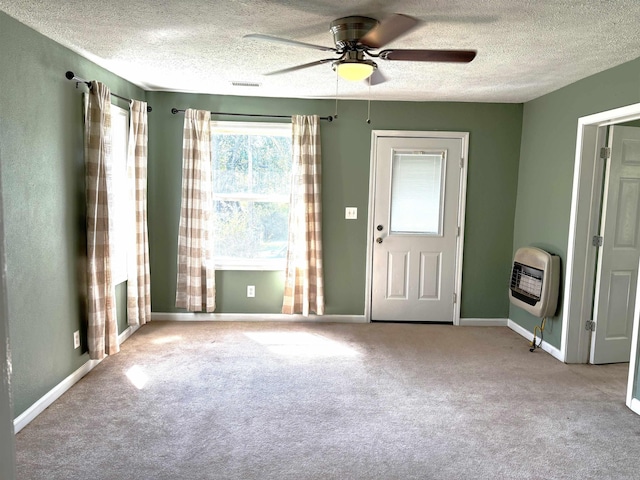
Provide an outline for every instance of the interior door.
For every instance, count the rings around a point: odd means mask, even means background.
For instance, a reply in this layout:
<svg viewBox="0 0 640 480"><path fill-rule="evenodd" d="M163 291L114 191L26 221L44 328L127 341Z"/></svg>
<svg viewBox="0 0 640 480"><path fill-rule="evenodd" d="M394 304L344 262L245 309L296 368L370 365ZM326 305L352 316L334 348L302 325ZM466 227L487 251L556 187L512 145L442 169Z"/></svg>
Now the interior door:
<svg viewBox="0 0 640 480"><path fill-rule="evenodd" d="M640 127L613 126L610 130L609 139L611 155L606 169L600 232L603 242L599 254L597 269L594 308L595 331L592 337L590 362L595 364L629 362L640 251L639 225L640 218Z"/></svg>
<svg viewBox="0 0 640 480"><path fill-rule="evenodd" d="M461 174L464 162L463 153L463 138L421 138L377 137L375 149L375 185L372 241L371 320L383 321L453 322L456 302L456 274L460 219Z"/></svg>

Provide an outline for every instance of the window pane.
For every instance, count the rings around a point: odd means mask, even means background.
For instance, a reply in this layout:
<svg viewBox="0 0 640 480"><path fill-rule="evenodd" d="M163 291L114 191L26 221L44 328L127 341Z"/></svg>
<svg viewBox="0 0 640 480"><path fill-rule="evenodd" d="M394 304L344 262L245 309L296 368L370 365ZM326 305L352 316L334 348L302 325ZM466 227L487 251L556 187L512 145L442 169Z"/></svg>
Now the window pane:
<svg viewBox="0 0 640 480"><path fill-rule="evenodd" d="M214 201L214 248L216 260L279 259L285 259L288 239L288 219L289 207L288 203L242 201Z"/></svg>
<svg viewBox="0 0 640 480"><path fill-rule="evenodd" d="M212 136L212 171L214 188L213 192L222 194L235 193L245 193L249 192L249 161L248 154L249 136L237 134L217 134Z"/></svg>
<svg viewBox="0 0 640 480"><path fill-rule="evenodd" d="M129 220L130 207L129 200L129 183L127 177L127 165L128 111L112 104L111 108L112 142L112 167L111 171L113 192L109 199L111 211L109 219L112 277L115 285L127 280L127 235L130 229Z"/></svg>
<svg viewBox="0 0 640 480"><path fill-rule="evenodd" d="M212 137L212 148L214 192L219 194L242 193L271 194L288 194L290 189L291 155L291 136L278 136L235 134L220 134L214 133Z"/></svg>
<svg viewBox="0 0 640 480"><path fill-rule="evenodd" d="M252 192L262 194L272 194L289 195L291 180L290 176L292 159L291 154L291 137L272 137L257 135L250 137L250 155L252 167L250 178Z"/></svg>
<svg viewBox="0 0 640 480"><path fill-rule="evenodd" d="M443 155L439 154L415 153L408 154L394 153L392 171L391 216L391 233L402 233L441 234L442 196L442 182L444 162Z"/></svg>

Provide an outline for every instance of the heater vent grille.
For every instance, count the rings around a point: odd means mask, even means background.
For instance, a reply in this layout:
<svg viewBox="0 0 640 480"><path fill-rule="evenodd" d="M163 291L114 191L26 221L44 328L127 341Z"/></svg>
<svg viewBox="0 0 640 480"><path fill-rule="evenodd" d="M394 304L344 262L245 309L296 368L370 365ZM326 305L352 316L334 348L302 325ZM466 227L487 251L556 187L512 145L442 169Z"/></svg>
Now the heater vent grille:
<svg viewBox="0 0 640 480"><path fill-rule="evenodd" d="M543 271L524 266L516 262L512 271L511 290L527 296L537 302L541 298L543 281Z"/></svg>

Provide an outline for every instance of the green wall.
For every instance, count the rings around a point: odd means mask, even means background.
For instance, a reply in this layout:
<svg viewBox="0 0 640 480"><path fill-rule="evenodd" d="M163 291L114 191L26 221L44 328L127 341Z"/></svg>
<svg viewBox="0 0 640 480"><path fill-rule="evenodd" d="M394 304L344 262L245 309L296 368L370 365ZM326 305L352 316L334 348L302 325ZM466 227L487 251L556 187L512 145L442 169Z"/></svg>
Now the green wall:
<svg viewBox="0 0 640 480"><path fill-rule="evenodd" d="M65 71L71 70L83 78L100 80L121 96L144 99L145 92L23 25L0 12L0 147L7 261L9 329L13 359L12 386L16 417L88 360L88 354L73 349L73 331L86 331L82 288L86 246L84 213L82 95L83 90L64 78Z"/></svg>
<svg viewBox="0 0 640 480"><path fill-rule="evenodd" d="M364 314L364 303L371 130L434 130L470 132L468 184L461 315L467 318L506 318L508 310L507 288L510 266L521 126L522 106L518 104L428 103L404 102L373 102L371 106L371 125L367 124L367 103L363 101L340 101L338 121L321 123L323 166L323 228L326 314L359 315ZM336 102L328 100L283 99L148 92L148 99L155 109L149 120L149 225L153 312L175 312L176 256L181 180L181 154L183 115L170 114L171 108L194 108L214 111L271 114L333 114ZM218 271L217 276L217 313L279 313L282 305L282 274L278 272L250 272ZM344 206L358 206L358 220L344 220ZM256 299L246 299L246 284L256 284Z"/></svg>
<svg viewBox="0 0 640 480"><path fill-rule="evenodd" d="M584 116L639 102L640 98L640 58L617 67L587 78L525 104L523 115L523 131L521 147L513 246L514 250L530 245L539 247L561 256L564 274L567 250L578 117ZM561 307L558 315L548 322L545 331L545 340L557 348L561 346ZM531 332L540 320L512 305L508 317Z"/></svg>
<svg viewBox="0 0 640 480"><path fill-rule="evenodd" d="M8 278L7 297L13 366L12 378L14 414L18 416L88 360L86 352L73 349L72 338L75 329L87 334L83 294L85 241L82 127L82 91L63 76L70 69L83 78L100 80L121 96L145 99L154 107L149 117L149 218L153 311L174 312L177 225L179 211L182 115L171 115L170 107L281 114L304 113L333 114L335 101L235 97L152 92L145 92L0 12L0 148ZM324 169L324 238L327 314L361 315L364 311L365 261L371 129L470 131L468 198L462 302L462 317L505 318L508 308L505 288L510 266L522 112L522 105L504 104L373 102L371 108L372 124L366 124L367 102L347 101L339 103L339 119L332 123L322 122ZM279 313L282 297L282 272L218 272L218 312ZM123 303L125 284L117 286L119 331L126 327ZM359 207L358 221L344 221L344 206ZM256 285L256 299L246 299L245 286L249 283Z"/></svg>
<svg viewBox="0 0 640 480"><path fill-rule="evenodd" d="M202 95L144 91L39 34L0 12L0 152L7 263L7 298L12 359L13 412L16 417L89 359L85 352L73 349L72 333L79 329L86 334L83 293L85 242L81 91L63 77L67 69L85 78L101 80L122 96L148 100L154 109L149 118L149 219L153 312L175 312L176 241L179 210L182 115L171 115L170 107L271 114L334 114L334 101ZM371 104L372 124L366 124L367 104L363 101L340 101L338 121L322 124L326 314L361 315L364 311L365 266L371 130L445 130L470 132L469 165L461 314L463 318L509 318L531 331L538 320L507 303L507 287L513 251L521 246L536 245L566 258L577 117L640 101L640 59L593 76L525 104L375 102ZM223 271L217 273L218 313L278 313L282 302L282 272ZM126 328L125 284L117 286L119 332ZM561 325L557 316L548 323L545 339L559 349ZM344 221L344 206L358 206L358 221ZM247 300L245 286L256 284L256 298Z"/></svg>

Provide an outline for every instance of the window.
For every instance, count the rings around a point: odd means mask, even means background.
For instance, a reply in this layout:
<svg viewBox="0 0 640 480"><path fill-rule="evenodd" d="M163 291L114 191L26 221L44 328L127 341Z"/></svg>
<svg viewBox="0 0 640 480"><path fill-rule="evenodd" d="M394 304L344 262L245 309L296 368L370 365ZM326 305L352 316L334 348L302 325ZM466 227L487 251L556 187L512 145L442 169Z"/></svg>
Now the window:
<svg viewBox="0 0 640 480"><path fill-rule="evenodd" d="M214 258L216 268L225 269L270 270L284 269L285 265L288 239L288 223L292 161L291 142L292 128L290 124L231 122L212 122L212 148L213 200L214 218L213 222Z"/></svg>
<svg viewBox="0 0 640 480"><path fill-rule="evenodd" d="M127 280L127 235L129 231L129 222L131 211L129 192L129 182L127 176L127 161L129 122L129 111L111 104L112 165L112 179L113 195L110 207L110 242L112 277L114 286Z"/></svg>
<svg viewBox="0 0 640 480"><path fill-rule="evenodd" d="M395 151L393 155L393 162L391 204L391 232L396 233L405 233L435 235L442 235L442 224L444 204L444 174L446 167L446 163L443 152L401 152Z"/></svg>
<svg viewBox="0 0 640 480"><path fill-rule="evenodd" d="M129 111L112 104L111 109L111 152L112 156L111 167L107 174L111 179L111 190L108 195L109 209L109 241L112 281L115 286L128 280L127 265L127 236L133 226L132 222L134 219L131 208L130 185L127 173L128 139L129 131ZM85 119L88 114L89 94L85 92L84 99Z"/></svg>

